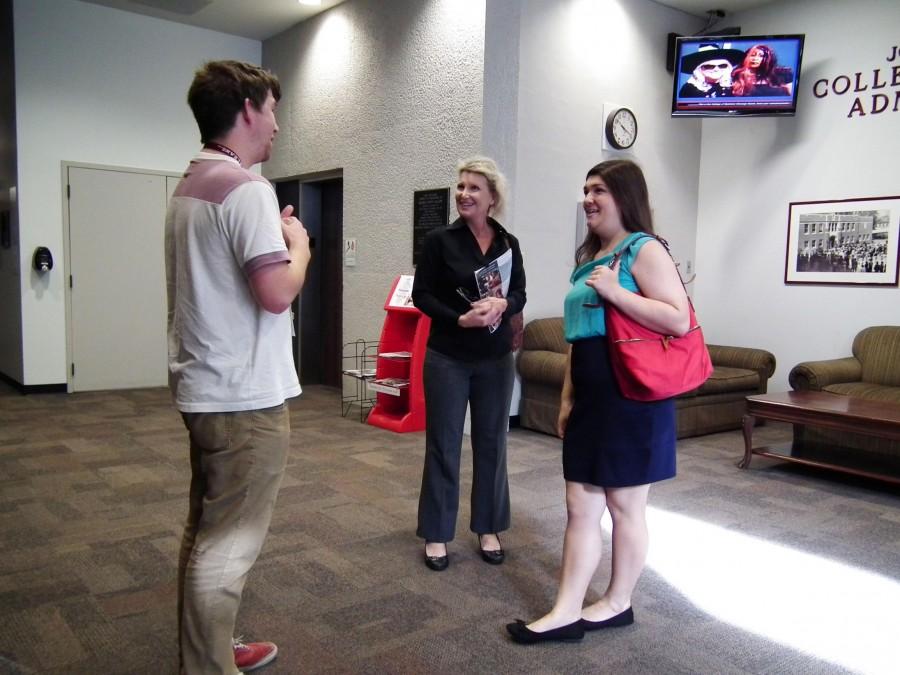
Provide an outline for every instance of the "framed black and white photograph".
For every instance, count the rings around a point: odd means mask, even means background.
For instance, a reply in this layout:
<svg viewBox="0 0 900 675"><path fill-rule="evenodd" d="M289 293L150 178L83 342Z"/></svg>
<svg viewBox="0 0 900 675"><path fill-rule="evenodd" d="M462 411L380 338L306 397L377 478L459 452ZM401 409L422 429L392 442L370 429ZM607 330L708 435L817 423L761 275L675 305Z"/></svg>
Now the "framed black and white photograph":
<svg viewBox="0 0 900 675"><path fill-rule="evenodd" d="M900 236L900 196L809 202L790 202L786 251L785 284L829 284L879 286L896 286L898 282L898 240Z"/></svg>

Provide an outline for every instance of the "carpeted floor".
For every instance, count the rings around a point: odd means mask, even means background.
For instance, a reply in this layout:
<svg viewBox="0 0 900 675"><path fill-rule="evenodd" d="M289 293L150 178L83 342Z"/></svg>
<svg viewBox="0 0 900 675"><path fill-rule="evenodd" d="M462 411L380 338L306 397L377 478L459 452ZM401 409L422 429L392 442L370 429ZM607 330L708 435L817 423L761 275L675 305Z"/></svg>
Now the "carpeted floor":
<svg viewBox="0 0 900 675"><path fill-rule="evenodd" d="M778 577L804 581L806 568L767 569L752 547L773 543L818 559L860 569L892 583L900 569L900 491L876 483L854 481L756 458L748 472L734 467L744 445L739 431L684 440L679 444L679 476L652 489L651 561L633 598L637 622L631 627L589 635L581 644L523 647L510 643L502 626L516 617L533 618L547 610L554 596L565 518L558 439L519 429L510 432L509 459L514 527L502 537L509 558L499 568L482 563L467 527L470 451L466 446L458 538L451 545L451 566L445 573L430 572L421 562L422 543L413 536L423 450L423 434L395 434L360 423L358 414L342 418L338 392L310 386L291 406L293 433L292 451L270 535L245 591L238 629L246 638L277 641L281 655L264 673L838 673L868 669L840 659L821 657L741 623L745 607L767 605L784 622L784 608L767 595ZM0 384L0 673L176 673L175 568L189 479L185 432L165 389L23 396ZM705 560L721 568L690 586L675 584ZM761 442L788 439L788 427L772 425L756 430ZM610 562L605 559L592 587L592 598L604 589ZM836 594L835 617L854 620ZM826 578L820 593L833 594L840 581ZM750 552L735 560L737 541L751 543ZM738 619L718 616L710 608L735 609ZM701 538L708 529L740 540Z"/></svg>

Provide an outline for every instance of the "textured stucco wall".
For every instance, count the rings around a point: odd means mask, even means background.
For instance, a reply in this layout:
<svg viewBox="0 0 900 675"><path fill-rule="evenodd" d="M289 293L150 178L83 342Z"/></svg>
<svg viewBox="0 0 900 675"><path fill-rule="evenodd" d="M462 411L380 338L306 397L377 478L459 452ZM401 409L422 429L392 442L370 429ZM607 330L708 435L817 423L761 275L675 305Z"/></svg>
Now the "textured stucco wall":
<svg viewBox="0 0 900 675"><path fill-rule="evenodd" d="M344 206L343 236L358 239L357 266L343 268L343 341L379 337L384 316L383 306L394 276L412 272L412 203L413 191L454 185L456 161L479 151L481 139L484 23L484 3L447 0L396 0L387 3L374 0L351 0L263 43L263 64L278 75L284 88L279 113L280 130L271 160L263 168L270 180L336 169L343 170Z"/></svg>

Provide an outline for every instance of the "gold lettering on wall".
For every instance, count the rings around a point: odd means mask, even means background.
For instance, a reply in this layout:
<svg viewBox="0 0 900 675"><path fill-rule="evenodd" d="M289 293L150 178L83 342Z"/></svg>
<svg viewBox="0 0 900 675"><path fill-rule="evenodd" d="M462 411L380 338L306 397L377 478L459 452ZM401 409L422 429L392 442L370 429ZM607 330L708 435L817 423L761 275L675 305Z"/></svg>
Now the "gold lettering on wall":
<svg viewBox="0 0 900 675"><path fill-rule="evenodd" d="M894 45L889 48L889 53L885 60L887 63L899 62L895 65L857 71L851 74L842 74L829 78L820 78L812 84L812 93L815 98L823 99L831 95L841 97L851 92L855 95L847 116L849 118L880 114L888 111L893 112L900 112L900 45ZM891 93L872 93L868 95L859 95L865 92L884 89L887 87L898 90Z"/></svg>

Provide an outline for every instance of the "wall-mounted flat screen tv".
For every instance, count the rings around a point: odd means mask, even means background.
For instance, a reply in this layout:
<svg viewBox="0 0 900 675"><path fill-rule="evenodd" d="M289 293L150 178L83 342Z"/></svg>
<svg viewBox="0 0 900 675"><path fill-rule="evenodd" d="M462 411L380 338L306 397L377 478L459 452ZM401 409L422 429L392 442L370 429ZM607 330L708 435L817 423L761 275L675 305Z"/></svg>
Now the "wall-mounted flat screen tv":
<svg viewBox="0 0 900 675"><path fill-rule="evenodd" d="M674 86L672 104L672 116L709 116L794 115L796 111L804 35L770 35L766 36L705 36L679 37L676 41Z"/></svg>

